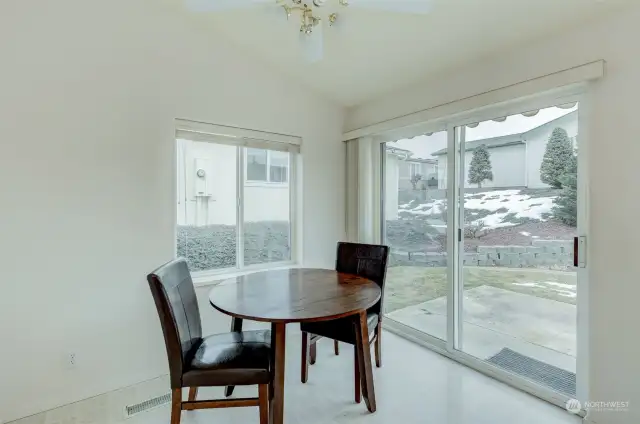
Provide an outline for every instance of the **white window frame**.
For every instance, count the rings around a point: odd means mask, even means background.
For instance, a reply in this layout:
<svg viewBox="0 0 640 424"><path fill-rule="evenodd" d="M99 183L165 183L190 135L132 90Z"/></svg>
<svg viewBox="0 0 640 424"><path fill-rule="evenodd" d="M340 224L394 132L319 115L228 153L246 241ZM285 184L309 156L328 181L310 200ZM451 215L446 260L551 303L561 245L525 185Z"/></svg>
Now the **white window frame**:
<svg viewBox="0 0 640 424"><path fill-rule="evenodd" d="M175 119L174 153L174 200L179 197L178 174L181 170L178 164L179 152L177 139L183 139L231 145L236 145L236 190L238 200L236 204L236 266L225 268L197 271L191 272L195 286L203 286L215 284L225 278L265 270L297 267L300 259L301 231L299 216L297 171L302 141L300 137L258 131L180 119ZM268 183L269 186L289 187L289 216L290 260L250 265L244 265L244 187L248 185L246 179L246 152L248 148L284 151L289 153L289 160L287 172L287 183ZM174 202L172 206L174 213L174 257L177 257L177 249L178 205ZM266 185L259 181L256 185Z"/></svg>
<svg viewBox="0 0 640 424"><path fill-rule="evenodd" d="M276 181L271 181L271 157L273 151L267 149L266 172L266 180L253 180L248 178L248 149L244 149L244 164L245 168L244 177L245 184L249 186L272 186L285 187L289 185L290 176L291 160L291 156L290 156L287 164L286 173L286 181L282 182Z"/></svg>

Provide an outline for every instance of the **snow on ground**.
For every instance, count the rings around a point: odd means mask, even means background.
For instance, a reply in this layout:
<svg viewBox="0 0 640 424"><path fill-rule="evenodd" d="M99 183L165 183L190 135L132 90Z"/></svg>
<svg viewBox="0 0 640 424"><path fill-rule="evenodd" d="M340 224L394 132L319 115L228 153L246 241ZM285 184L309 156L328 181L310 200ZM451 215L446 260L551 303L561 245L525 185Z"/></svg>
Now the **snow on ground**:
<svg viewBox="0 0 640 424"><path fill-rule="evenodd" d="M576 298L576 286L574 285L554 282L548 281L542 281L540 282L533 282L513 283L514 285L528 287L535 287L547 289L556 292L558 295L567 297Z"/></svg>
<svg viewBox="0 0 640 424"><path fill-rule="evenodd" d="M495 190L491 191L465 194L465 211L470 213L474 211L493 212L488 215L470 222L477 224L483 222L486 228L495 228L515 225L517 223L503 220L509 215L514 218L526 218L545 221L544 215L551 212L555 196L543 197L535 197L525 194L521 194L521 190ZM399 206L399 212L405 212L413 215L430 216L436 219L440 218L446 204L446 200L435 200L413 207L414 202Z"/></svg>

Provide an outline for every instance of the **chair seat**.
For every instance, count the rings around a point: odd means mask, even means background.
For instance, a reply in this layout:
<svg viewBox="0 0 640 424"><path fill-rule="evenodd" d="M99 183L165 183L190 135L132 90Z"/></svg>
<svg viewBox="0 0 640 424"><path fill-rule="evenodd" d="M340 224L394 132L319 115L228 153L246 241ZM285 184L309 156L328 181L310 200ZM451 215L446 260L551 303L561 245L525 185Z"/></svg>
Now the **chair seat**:
<svg viewBox="0 0 640 424"><path fill-rule="evenodd" d="M351 344L356 344L354 324L355 325L356 316L349 316L347 317L334 320L308 323L301 323L301 331L306 332ZM367 315L367 320L369 335L373 334L378 323L378 314L375 312L369 312Z"/></svg>
<svg viewBox="0 0 640 424"><path fill-rule="evenodd" d="M192 360L183 375L183 387L266 384L270 382L270 330L257 331L237 332L214 335L204 338L195 353Z"/></svg>

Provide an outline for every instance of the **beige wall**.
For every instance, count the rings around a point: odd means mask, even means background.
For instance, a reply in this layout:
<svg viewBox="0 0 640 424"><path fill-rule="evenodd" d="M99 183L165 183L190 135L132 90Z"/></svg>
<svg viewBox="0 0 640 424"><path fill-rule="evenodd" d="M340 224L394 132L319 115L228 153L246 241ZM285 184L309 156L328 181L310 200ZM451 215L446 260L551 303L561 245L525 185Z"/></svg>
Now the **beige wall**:
<svg viewBox="0 0 640 424"><path fill-rule="evenodd" d="M12 0L0 2L0 105L2 144L0 159L0 192L5 200L0 215L2 270L0 304L0 421L6 421L158 376L167 372L166 357L157 316L144 275L174 255L175 163L174 118L182 118L300 136L303 140L300 179L304 263L310 266L333 266L336 241L345 237L344 147L341 142L343 109L320 99L223 42L214 33L163 7L165 0L60 0L56 1ZM76 367L70 370L65 363L70 353L76 353Z"/></svg>
<svg viewBox="0 0 640 424"><path fill-rule="evenodd" d="M606 59L606 76L590 86L588 98L588 110L583 109L586 133L580 136L581 147L588 149L589 193L587 203L589 219L588 268L589 286L579 293L579 301L588 303L588 339L581 342L588 344L588 377L590 385L589 399L597 401L616 400L630 402L631 412L593 413L590 419L601 424L627 424L640 422L640 342L637 336L640 311L637 305L640 294L640 263L634 258L640 255L639 230L635 224L640 206L636 160L640 155L640 144L632 136L640 133L640 121L637 117L637 105L640 98L640 55L635 53L640 34L640 6L635 7L623 14L609 17L600 17L601 21L532 44L519 50L467 66L462 69L395 93L349 111L345 128L350 130L538 77L596 60Z"/></svg>

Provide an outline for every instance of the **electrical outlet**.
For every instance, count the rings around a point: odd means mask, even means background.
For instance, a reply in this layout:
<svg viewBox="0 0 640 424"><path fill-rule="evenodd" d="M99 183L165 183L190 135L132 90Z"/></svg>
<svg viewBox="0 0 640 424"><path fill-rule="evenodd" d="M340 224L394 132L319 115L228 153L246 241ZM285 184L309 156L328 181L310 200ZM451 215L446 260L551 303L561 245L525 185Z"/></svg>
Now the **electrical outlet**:
<svg viewBox="0 0 640 424"><path fill-rule="evenodd" d="M67 365L69 369L72 369L76 367L77 362L77 358L75 353L70 353L68 356L67 361Z"/></svg>

